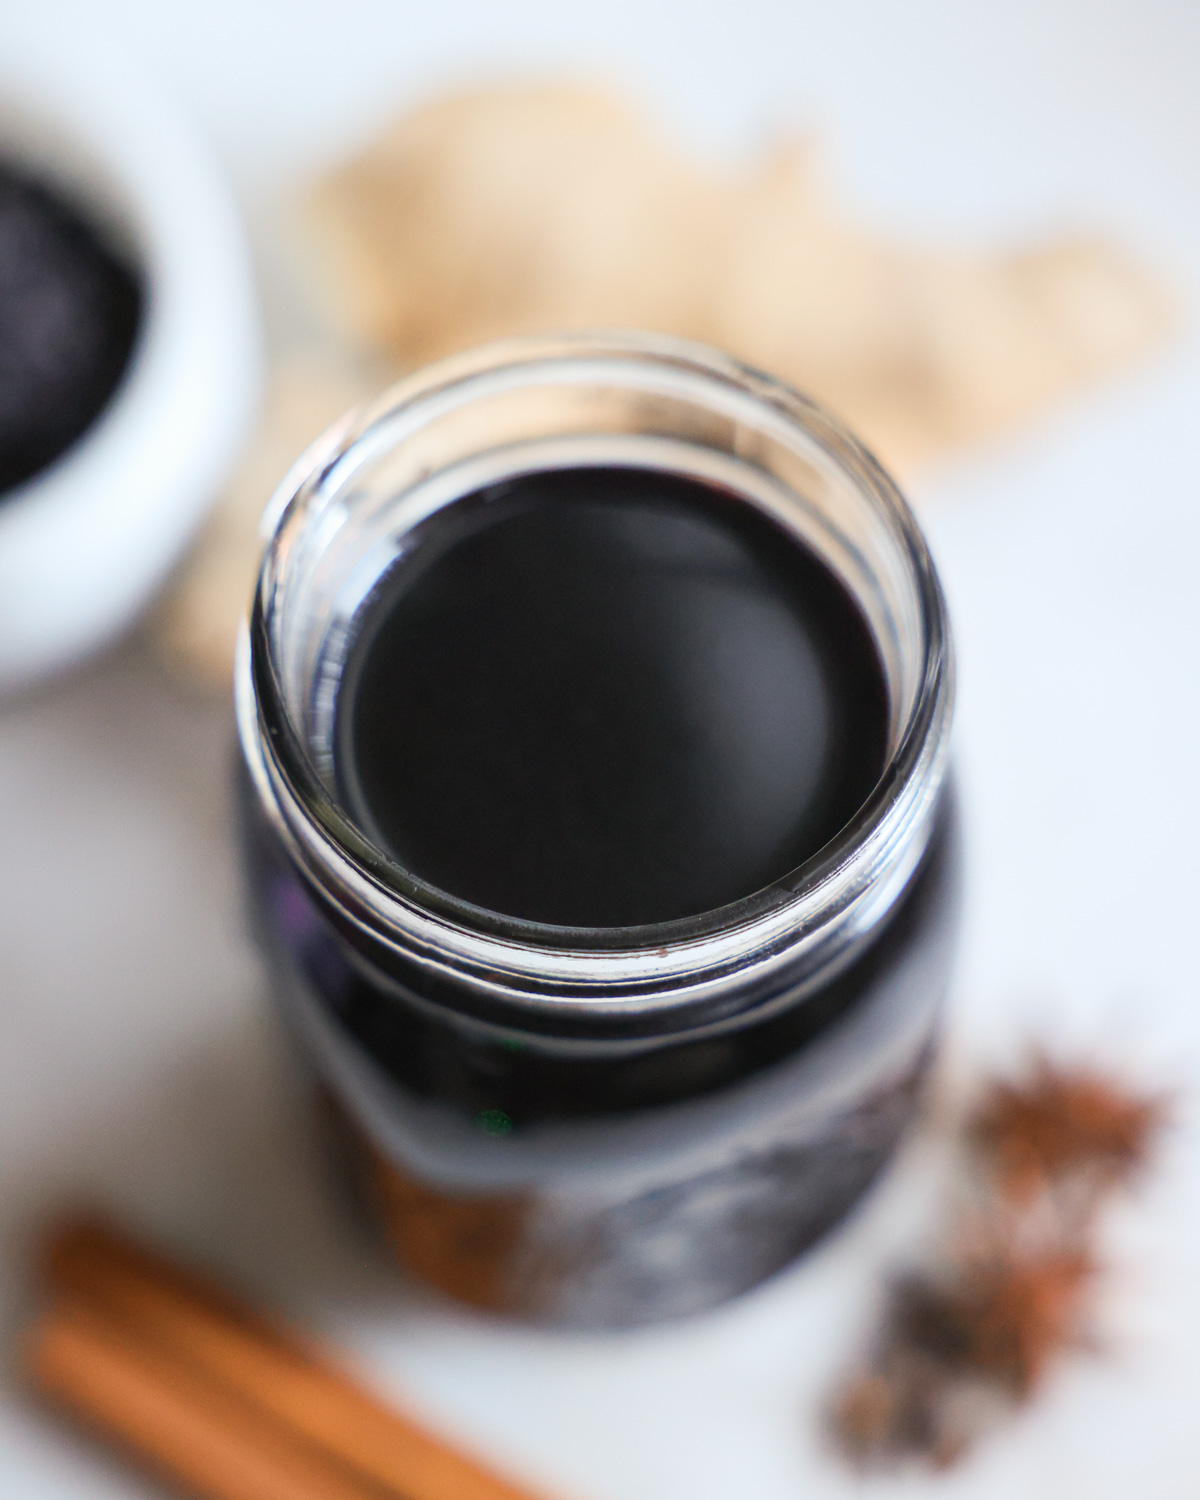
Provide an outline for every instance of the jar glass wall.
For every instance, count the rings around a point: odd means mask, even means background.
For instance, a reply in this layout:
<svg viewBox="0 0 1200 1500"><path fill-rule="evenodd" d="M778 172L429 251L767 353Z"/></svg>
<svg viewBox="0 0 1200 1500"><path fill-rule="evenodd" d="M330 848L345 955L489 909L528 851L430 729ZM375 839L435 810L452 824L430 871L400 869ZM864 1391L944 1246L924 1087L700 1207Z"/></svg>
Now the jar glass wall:
<svg viewBox="0 0 1200 1500"><path fill-rule="evenodd" d="M246 768L246 849L252 904L282 1010L312 1064L328 1116L387 1239L407 1268L467 1300L546 1321L609 1325L649 1321L710 1307L778 1270L842 1215L883 1166L913 1109L948 971L954 923L953 816L946 774L953 675L944 603L920 530L889 479L840 426L792 391L711 351L656 337L617 335L515 341L451 360L402 383L329 434L297 465L267 514L267 549L238 668L238 710ZM818 557L866 622L886 688L883 771L852 817L799 864L716 908L635 926L562 926L475 904L399 858L348 803L338 764L340 698L366 609L399 562L430 548L467 503L526 476L591 470L680 476L769 522L778 547Z"/></svg>

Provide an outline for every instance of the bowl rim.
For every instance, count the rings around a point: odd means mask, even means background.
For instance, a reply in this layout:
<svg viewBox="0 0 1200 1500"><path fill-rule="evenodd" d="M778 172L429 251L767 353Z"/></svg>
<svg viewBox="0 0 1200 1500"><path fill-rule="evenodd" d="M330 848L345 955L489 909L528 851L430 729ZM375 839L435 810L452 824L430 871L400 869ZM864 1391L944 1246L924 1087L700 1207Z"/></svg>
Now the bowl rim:
<svg viewBox="0 0 1200 1500"><path fill-rule="evenodd" d="M15 27L0 55L0 154L61 190L136 262L146 296L142 327L122 381L93 425L54 462L0 498L0 688L63 665L101 644L136 617L193 533L243 443L256 407L262 367L261 332L250 252L234 195L210 146L149 68L106 39L85 33L67 49L36 26Z"/></svg>

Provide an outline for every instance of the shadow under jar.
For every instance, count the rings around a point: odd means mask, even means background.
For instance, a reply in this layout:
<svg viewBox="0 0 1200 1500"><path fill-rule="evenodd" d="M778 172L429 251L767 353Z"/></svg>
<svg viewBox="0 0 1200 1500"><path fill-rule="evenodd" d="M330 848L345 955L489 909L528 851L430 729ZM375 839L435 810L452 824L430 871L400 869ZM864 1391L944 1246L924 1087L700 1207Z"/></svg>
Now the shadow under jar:
<svg viewBox="0 0 1200 1500"><path fill-rule="evenodd" d="M791 390L711 350L639 334L509 341L422 371L334 429L301 460L267 512L267 550L237 672L246 857L255 920L282 1010L314 1072L340 1156L404 1267L460 1299L541 1321L594 1326L637 1325L711 1308L780 1270L839 1219L876 1178L913 1113L949 971L956 906L954 814L946 773L953 670L944 601L920 530L889 478L837 423Z"/></svg>

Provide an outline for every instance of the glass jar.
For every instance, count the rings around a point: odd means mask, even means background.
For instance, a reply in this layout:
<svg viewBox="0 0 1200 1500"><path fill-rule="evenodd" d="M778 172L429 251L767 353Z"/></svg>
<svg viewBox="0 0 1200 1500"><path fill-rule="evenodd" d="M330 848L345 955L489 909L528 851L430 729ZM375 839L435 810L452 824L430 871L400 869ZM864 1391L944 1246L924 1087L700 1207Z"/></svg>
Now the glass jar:
<svg viewBox="0 0 1200 1500"><path fill-rule="evenodd" d="M282 1012L310 1063L339 1157L401 1263L418 1277L478 1305L546 1322L617 1327L710 1308L779 1271L849 1210L881 1170L914 1110L948 976L956 908L954 816L946 766L954 677L944 600L920 529L888 476L837 422L787 387L710 350L650 335L593 335L512 341L449 360L404 381L332 430L299 461L267 511L262 569L237 668L246 858L252 906ZM366 599L396 557L463 497L519 474L590 466L647 468L691 477L735 496L824 562L857 604L877 648L889 696L886 766L872 793L838 835L787 876L719 910L646 927L566 929L483 910L424 882L370 839L341 802L335 770L335 719L342 672Z"/></svg>

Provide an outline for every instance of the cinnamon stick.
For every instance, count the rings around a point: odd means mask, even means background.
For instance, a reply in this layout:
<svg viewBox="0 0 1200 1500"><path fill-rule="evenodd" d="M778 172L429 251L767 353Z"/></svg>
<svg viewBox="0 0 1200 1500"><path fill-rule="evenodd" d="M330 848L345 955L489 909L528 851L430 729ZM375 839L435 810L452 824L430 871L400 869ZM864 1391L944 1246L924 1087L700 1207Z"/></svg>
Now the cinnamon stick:
<svg viewBox="0 0 1200 1500"><path fill-rule="evenodd" d="M109 1437L155 1472L205 1500L382 1500L383 1492L333 1462L214 1383L198 1375L179 1360L83 1305L65 1302L52 1307L35 1325L23 1352L26 1371L40 1393Z"/></svg>
<svg viewBox="0 0 1200 1500"><path fill-rule="evenodd" d="M407 1500L535 1500L530 1491L506 1480L367 1393L352 1378L292 1332L254 1312L213 1283L132 1242L97 1220L78 1220L60 1229L48 1243L44 1272L51 1292L90 1309L127 1333L140 1349L152 1348L192 1375L222 1390L231 1401L340 1464L377 1492ZM59 1342L65 1337L55 1322L50 1329ZM225 1500L226 1491L212 1490L215 1500ZM34 1378L46 1388L35 1365Z"/></svg>

